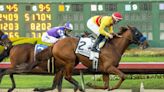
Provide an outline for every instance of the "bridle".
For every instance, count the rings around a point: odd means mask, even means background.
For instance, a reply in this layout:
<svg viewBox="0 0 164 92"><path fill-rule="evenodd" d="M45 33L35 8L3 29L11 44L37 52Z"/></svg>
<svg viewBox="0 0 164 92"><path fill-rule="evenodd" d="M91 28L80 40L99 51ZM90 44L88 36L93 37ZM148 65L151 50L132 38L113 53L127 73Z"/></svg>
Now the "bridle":
<svg viewBox="0 0 164 92"><path fill-rule="evenodd" d="M7 40L8 38L9 37L5 34L3 34L2 36L1 34L0 41L0 45L4 46L5 50L6 50L12 47L12 42Z"/></svg>
<svg viewBox="0 0 164 92"><path fill-rule="evenodd" d="M130 30L132 34L132 39L124 36L121 37L128 40L129 40L131 44L135 44L139 45L143 44L143 43L146 39L146 37L141 34L143 33L141 33L137 30L126 29L129 30Z"/></svg>

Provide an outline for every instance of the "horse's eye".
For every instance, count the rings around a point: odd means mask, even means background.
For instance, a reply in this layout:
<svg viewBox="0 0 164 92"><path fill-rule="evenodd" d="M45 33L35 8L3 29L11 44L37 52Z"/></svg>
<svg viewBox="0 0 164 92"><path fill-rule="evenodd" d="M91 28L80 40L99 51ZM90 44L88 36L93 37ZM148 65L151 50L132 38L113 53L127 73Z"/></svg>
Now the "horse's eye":
<svg viewBox="0 0 164 92"><path fill-rule="evenodd" d="M138 35L138 32L135 32L135 35Z"/></svg>

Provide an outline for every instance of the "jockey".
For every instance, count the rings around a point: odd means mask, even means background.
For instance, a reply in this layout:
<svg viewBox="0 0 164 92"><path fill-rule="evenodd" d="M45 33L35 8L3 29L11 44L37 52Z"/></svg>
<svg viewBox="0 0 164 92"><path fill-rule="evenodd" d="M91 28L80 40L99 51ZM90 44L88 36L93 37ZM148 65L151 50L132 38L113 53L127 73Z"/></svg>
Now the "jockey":
<svg viewBox="0 0 164 92"><path fill-rule="evenodd" d="M42 38L41 38L43 42L51 43L55 43L56 42L60 39L65 38L68 34L70 32L73 30L73 25L69 22L67 22L67 24L66 22L64 26L54 27L53 28L48 30L47 32L43 33Z"/></svg>
<svg viewBox="0 0 164 92"><path fill-rule="evenodd" d="M94 16L90 18L87 22L87 27L94 33L98 36L91 50L94 52L99 52L96 47L97 47L97 46L104 38L108 38L112 39L113 37L113 32L114 34L113 29L113 25L118 23L119 22L123 19L122 14L118 12L115 12L111 15L113 16ZM108 30L108 32L105 31L106 27Z"/></svg>

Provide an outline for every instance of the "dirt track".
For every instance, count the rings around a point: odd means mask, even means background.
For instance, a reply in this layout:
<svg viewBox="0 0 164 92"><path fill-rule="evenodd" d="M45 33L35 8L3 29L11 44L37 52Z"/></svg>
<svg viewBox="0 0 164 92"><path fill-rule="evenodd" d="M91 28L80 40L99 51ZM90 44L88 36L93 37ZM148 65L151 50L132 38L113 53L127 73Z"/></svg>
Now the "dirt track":
<svg viewBox="0 0 164 92"><path fill-rule="evenodd" d="M121 89L112 91L102 90L88 89L86 89L86 92L133 92L130 90L123 90L125 89L119 90ZM33 92L33 89L16 89L12 92ZM63 91L61 92L73 92L73 89L63 89ZM7 89L0 89L0 92L7 92ZM46 91L49 92L57 92L57 90L52 90L54 91ZM79 90L78 92L80 92Z"/></svg>
<svg viewBox="0 0 164 92"><path fill-rule="evenodd" d="M111 91L103 90L98 90L90 89L86 89L86 92L132 92L132 90L128 89L120 89ZM33 89L16 89L12 92L33 92ZM154 89L148 90L150 89L145 89L144 92L164 92L164 90ZM63 89L63 91L61 92L73 92L73 89ZM0 92L7 92L7 89L0 89ZM49 92L58 92L55 90L51 91L46 91ZM78 92L80 92L79 90Z"/></svg>

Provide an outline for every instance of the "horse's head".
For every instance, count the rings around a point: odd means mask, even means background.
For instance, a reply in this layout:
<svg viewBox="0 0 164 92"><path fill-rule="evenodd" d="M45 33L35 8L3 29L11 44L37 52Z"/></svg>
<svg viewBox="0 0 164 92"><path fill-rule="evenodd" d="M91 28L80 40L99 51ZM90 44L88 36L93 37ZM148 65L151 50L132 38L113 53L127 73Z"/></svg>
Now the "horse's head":
<svg viewBox="0 0 164 92"><path fill-rule="evenodd" d="M148 42L145 36L143 36L143 34L135 27L128 26L127 28L125 27L121 27L121 31L129 30L131 33L130 37L129 35L129 41L130 39L131 43L137 44L140 48L145 49L149 46Z"/></svg>
<svg viewBox="0 0 164 92"><path fill-rule="evenodd" d="M7 35L5 34L0 30L0 45L5 46L3 47L7 48L11 47L12 43L9 39Z"/></svg>

